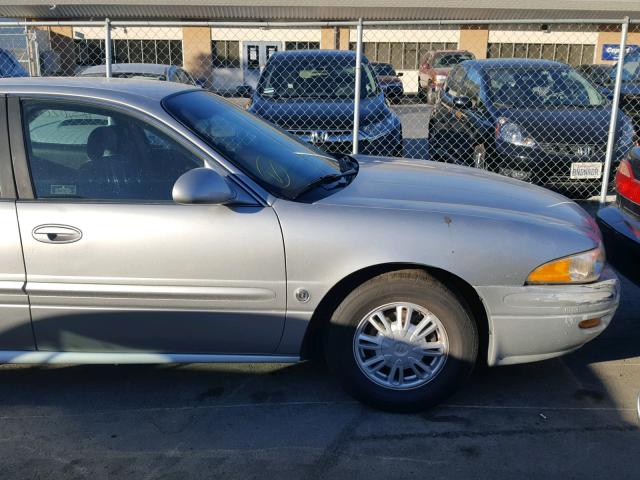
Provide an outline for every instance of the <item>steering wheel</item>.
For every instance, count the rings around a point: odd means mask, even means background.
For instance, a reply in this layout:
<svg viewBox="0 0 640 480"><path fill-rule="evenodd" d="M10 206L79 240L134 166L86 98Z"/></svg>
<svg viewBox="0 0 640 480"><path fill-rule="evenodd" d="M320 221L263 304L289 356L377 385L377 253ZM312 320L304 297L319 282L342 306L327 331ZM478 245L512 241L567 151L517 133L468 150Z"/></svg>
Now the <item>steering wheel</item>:
<svg viewBox="0 0 640 480"><path fill-rule="evenodd" d="M260 155L258 155L255 160L256 164L256 168L260 176L267 181L282 188L288 188L291 184L291 179L287 171L280 165Z"/></svg>

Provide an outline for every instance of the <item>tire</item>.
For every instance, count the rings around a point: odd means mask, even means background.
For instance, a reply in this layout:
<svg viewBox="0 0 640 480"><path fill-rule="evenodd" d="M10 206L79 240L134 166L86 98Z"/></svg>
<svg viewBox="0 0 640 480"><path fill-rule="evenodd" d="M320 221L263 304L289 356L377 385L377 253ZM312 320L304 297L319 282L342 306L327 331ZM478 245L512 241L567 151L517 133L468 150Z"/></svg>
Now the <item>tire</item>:
<svg viewBox="0 0 640 480"><path fill-rule="evenodd" d="M417 97L418 95L418 101L422 103L426 102L426 96L424 91L422 87L419 78L418 81L418 92Z"/></svg>
<svg viewBox="0 0 640 480"><path fill-rule="evenodd" d="M363 284L350 293L338 307L332 316L326 338L325 351L328 365L338 378L344 389L357 399L373 407L393 412L414 412L424 410L439 403L453 393L473 370L478 352L478 330L463 303L445 286L421 270L404 270L380 275ZM372 325L366 320L371 316L381 326L380 318L371 314L382 307L393 313L385 314L389 328L386 332L395 331L394 335L402 335L402 324L406 324L407 310L400 310L399 316L393 312L397 302L414 308L405 336L396 342L376 332L374 345L380 345L379 352L370 347L362 348L355 338L375 338L371 333ZM432 329L436 329L420 340L433 347L423 347L432 352L442 349L443 355L433 354L422 356L420 362L431 369L419 367L420 363L413 362L412 357L423 355L402 339ZM363 364L373 361L373 356L383 358L383 365L376 374ZM419 326L427 318L424 311L430 316L425 328ZM380 365L375 362L373 370Z"/></svg>
<svg viewBox="0 0 640 480"><path fill-rule="evenodd" d="M399 144L395 147L392 153L392 157L401 158L404 156L404 150L402 142L402 140L400 140Z"/></svg>
<svg viewBox="0 0 640 480"><path fill-rule="evenodd" d="M429 160L441 162L443 161L442 156L439 151L440 147L439 143L436 137L435 130L431 117L428 124L427 137L429 153Z"/></svg>

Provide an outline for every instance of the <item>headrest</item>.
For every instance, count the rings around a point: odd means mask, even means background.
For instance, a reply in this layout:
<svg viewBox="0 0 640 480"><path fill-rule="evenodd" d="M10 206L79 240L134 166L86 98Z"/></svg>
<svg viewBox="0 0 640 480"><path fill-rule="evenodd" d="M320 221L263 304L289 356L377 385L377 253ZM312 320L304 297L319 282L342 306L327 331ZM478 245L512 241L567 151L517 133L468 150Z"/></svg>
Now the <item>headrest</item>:
<svg viewBox="0 0 640 480"><path fill-rule="evenodd" d="M87 143L87 154L90 160L94 161L99 160L104 157L106 153L113 154L118 153L119 137L119 129L115 126L101 126L94 129L89 135Z"/></svg>

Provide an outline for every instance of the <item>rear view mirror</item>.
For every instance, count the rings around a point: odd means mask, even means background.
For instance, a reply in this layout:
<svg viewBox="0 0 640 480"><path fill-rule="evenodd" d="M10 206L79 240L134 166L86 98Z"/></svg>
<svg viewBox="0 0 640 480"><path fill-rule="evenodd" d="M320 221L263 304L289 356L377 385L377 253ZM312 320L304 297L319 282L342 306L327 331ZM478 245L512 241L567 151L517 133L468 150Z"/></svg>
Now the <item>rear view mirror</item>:
<svg viewBox="0 0 640 480"><path fill-rule="evenodd" d="M202 167L193 169L180 176L173 186L172 197L175 202L181 204L206 204L217 205L226 204L235 199L236 195L232 188L225 178L212 169Z"/></svg>
<svg viewBox="0 0 640 480"><path fill-rule="evenodd" d="M254 91L254 90L251 86L247 85L241 85L236 88L235 95L237 97L245 98L249 98L253 95Z"/></svg>

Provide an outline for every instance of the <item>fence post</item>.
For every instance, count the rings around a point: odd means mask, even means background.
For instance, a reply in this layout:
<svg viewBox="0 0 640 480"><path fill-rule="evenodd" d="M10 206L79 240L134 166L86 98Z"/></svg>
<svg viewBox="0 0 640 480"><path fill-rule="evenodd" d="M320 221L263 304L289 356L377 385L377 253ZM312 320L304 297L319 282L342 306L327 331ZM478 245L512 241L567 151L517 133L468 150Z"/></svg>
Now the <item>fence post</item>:
<svg viewBox="0 0 640 480"><path fill-rule="evenodd" d="M41 76L38 42L37 38L37 34L36 30L25 27L25 34L27 41L27 47L29 59L29 72L30 76Z"/></svg>
<svg viewBox="0 0 640 480"><path fill-rule="evenodd" d="M361 79L362 55L363 25L362 18L358 20L357 31L356 59L355 72L355 80L354 103L352 154L358 154L359 132L360 114Z"/></svg>
<svg viewBox="0 0 640 480"><path fill-rule="evenodd" d="M623 19L621 31L620 46L620 51L616 70L616 74L611 109L611 115L609 127L607 147L605 161L600 199L600 204L603 205L606 203L606 199L610 177L610 170L615 152L616 142L616 134L617 120L619 108L619 102L622 79L628 29L630 20L628 16Z"/></svg>
<svg viewBox="0 0 640 480"><path fill-rule="evenodd" d="M111 40L111 24L109 18L105 18L105 78L111 78L112 74L112 63Z"/></svg>

